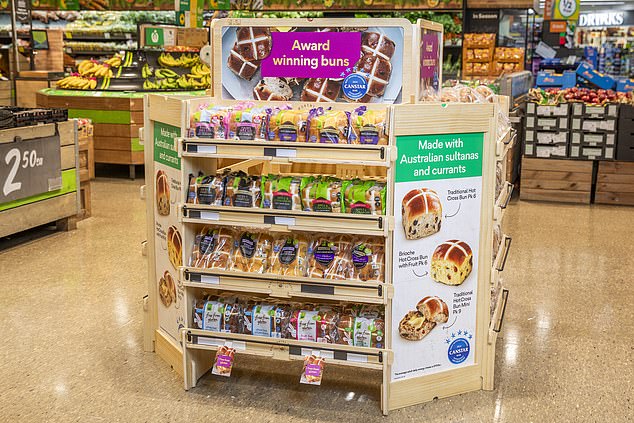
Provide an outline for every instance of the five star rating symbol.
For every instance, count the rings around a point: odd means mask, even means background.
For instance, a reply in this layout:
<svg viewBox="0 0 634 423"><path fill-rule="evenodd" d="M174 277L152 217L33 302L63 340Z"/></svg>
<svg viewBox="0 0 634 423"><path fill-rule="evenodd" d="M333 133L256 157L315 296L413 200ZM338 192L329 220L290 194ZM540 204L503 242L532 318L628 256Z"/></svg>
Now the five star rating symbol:
<svg viewBox="0 0 634 423"><path fill-rule="evenodd" d="M473 334L471 334L466 330L460 330L456 333L451 333L451 334L450 338L446 338L445 341L449 345L452 341L454 339L458 336L458 337L463 336L470 340L473 338Z"/></svg>

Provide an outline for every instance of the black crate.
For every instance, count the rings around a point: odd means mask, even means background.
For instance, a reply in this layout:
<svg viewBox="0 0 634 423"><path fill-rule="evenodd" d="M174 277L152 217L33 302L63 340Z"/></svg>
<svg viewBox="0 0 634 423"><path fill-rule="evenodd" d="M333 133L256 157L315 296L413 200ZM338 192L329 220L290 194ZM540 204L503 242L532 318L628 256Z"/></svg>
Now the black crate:
<svg viewBox="0 0 634 423"><path fill-rule="evenodd" d="M601 146L610 146L614 147L616 144L616 133L590 133L578 131L572 131L570 137L570 141L571 145Z"/></svg>
<svg viewBox="0 0 634 423"><path fill-rule="evenodd" d="M525 142L523 152L524 156L528 157L541 158L552 158L556 159L567 158L569 153L569 147L567 143L559 144L539 144L535 143Z"/></svg>
<svg viewBox="0 0 634 423"><path fill-rule="evenodd" d="M566 117L570 115L569 109L571 104L567 103L563 103L558 105L540 105L536 103L532 103L528 102L526 106L526 114L532 116L555 117Z"/></svg>
<svg viewBox="0 0 634 423"><path fill-rule="evenodd" d="M571 145L569 151L569 158L573 159L586 160L614 160L616 150L614 146L608 146L604 145L602 146L580 145Z"/></svg>
<svg viewBox="0 0 634 423"><path fill-rule="evenodd" d="M29 126L40 124L59 122L68 120L68 111L65 109L34 109L14 107L2 107L0 110L0 129Z"/></svg>
<svg viewBox="0 0 634 423"><path fill-rule="evenodd" d="M618 122L616 118L597 119L592 119L581 117L572 117L571 120L571 129L574 131L582 131L588 133L611 133L613 134L617 132Z"/></svg>
<svg viewBox="0 0 634 423"><path fill-rule="evenodd" d="M565 131L569 129L569 117L552 117L534 116L526 115L526 128L528 128L543 131Z"/></svg>
<svg viewBox="0 0 634 423"><path fill-rule="evenodd" d="M593 105L589 105L582 103L572 103L571 107L572 111L571 115L577 117L581 117L598 119L615 118L619 117L619 104L606 104L605 106Z"/></svg>
<svg viewBox="0 0 634 423"><path fill-rule="evenodd" d="M525 141L529 143L546 145L549 144L555 144L559 145L569 143L569 131L542 131L531 129L526 129L525 136Z"/></svg>

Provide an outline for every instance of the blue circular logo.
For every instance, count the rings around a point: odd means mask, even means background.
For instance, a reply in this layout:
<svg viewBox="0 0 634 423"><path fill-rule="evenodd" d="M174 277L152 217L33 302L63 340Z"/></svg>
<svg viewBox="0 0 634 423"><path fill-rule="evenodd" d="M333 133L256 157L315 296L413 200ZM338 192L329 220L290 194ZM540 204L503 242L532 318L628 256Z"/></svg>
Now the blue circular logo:
<svg viewBox="0 0 634 423"><path fill-rule="evenodd" d="M456 338L450 345L448 351L448 358L451 363L455 364L459 364L463 362L468 358L470 351L470 345L467 339L463 338Z"/></svg>
<svg viewBox="0 0 634 423"><path fill-rule="evenodd" d="M345 77L342 85L343 91L345 96L352 100L357 100L361 98L367 94L368 90L368 83L365 77L360 74L356 73L352 73Z"/></svg>

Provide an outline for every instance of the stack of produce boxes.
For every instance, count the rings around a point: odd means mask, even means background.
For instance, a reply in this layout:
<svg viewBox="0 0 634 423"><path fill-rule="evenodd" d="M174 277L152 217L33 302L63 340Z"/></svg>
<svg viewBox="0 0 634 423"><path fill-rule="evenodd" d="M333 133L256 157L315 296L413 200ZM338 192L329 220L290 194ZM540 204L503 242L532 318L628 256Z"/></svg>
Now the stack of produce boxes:
<svg viewBox="0 0 634 423"><path fill-rule="evenodd" d="M572 111L569 158L592 160L610 160L615 159L617 127L617 122L619 114L619 104L606 104L605 106L595 105L590 105L582 103L572 103Z"/></svg>
<svg viewBox="0 0 634 423"><path fill-rule="evenodd" d="M570 123L569 118L570 103L565 103L554 105L541 105L534 103L527 103L526 118L526 127L524 153L525 157L554 158L567 158L569 153L569 143L570 141L569 130Z"/></svg>

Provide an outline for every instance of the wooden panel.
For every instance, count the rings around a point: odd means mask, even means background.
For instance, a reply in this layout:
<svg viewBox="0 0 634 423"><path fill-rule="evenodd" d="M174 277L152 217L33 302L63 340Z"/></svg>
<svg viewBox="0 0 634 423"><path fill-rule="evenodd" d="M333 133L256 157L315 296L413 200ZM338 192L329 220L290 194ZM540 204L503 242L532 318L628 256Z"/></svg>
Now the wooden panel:
<svg viewBox="0 0 634 423"><path fill-rule="evenodd" d="M599 174L611 173L620 174L629 174L634 175L634 162L612 161L600 161L599 164Z"/></svg>
<svg viewBox="0 0 634 423"><path fill-rule="evenodd" d="M139 135L139 129L144 126L141 124L130 125L124 124L103 124L96 123L94 126L94 136L105 137L118 137L137 138Z"/></svg>
<svg viewBox="0 0 634 423"><path fill-rule="evenodd" d="M158 355L171 366L176 373L182 377L183 377L183 370L182 352L177 346L166 337L163 334L159 329L155 333L155 350Z"/></svg>
<svg viewBox="0 0 634 423"><path fill-rule="evenodd" d="M181 122L182 110L186 107L186 103L177 98L161 95L148 95L149 103L149 120L156 121L179 127L181 126ZM141 120L140 124L144 124Z"/></svg>
<svg viewBox="0 0 634 423"><path fill-rule="evenodd" d="M0 237L2 237L26 230L34 227L53 222L60 219L77 215L77 192L71 193L26 205L3 211L0 214Z"/></svg>
<svg viewBox="0 0 634 423"><path fill-rule="evenodd" d="M138 152L124 151L95 149L95 162L98 163L121 164L144 164L144 151Z"/></svg>
<svg viewBox="0 0 634 423"><path fill-rule="evenodd" d="M597 182L627 184L634 184L634 174L623 174L609 173L611 174L605 173L599 173L597 178Z"/></svg>
<svg viewBox="0 0 634 423"><path fill-rule="evenodd" d="M465 132L465 128L469 128L469 132L489 132L489 120L493 115L493 104L466 104L450 103L445 105L420 103L415 105L400 105L394 107L394 121L393 130L395 136L406 135L461 133Z"/></svg>
<svg viewBox="0 0 634 423"><path fill-rule="evenodd" d="M587 182L579 182L563 180L540 180L522 179L521 185L522 189L527 188L531 188L551 190L581 191L591 192L591 181L587 179Z"/></svg>
<svg viewBox="0 0 634 423"><path fill-rule="evenodd" d="M80 181L83 182L94 179L94 148L92 142L92 137L80 139L79 146L79 155Z"/></svg>
<svg viewBox="0 0 634 423"><path fill-rule="evenodd" d="M596 191L599 192L625 193L634 193L634 184L629 184L607 183L597 183Z"/></svg>
<svg viewBox="0 0 634 423"><path fill-rule="evenodd" d="M64 170L72 168L75 168L76 164L75 157L75 145L66 145L68 146L61 147L60 151L61 155L61 169Z"/></svg>
<svg viewBox="0 0 634 423"><path fill-rule="evenodd" d="M37 100L41 107L50 107L95 110L120 110L129 111L132 107L130 98L118 98L89 96L85 97L73 96L61 96L38 93ZM142 108L137 110L141 110L142 115ZM138 99L140 100L142 104L142 99Z"/></svg>
<svg viewBox="0 0 634 423"><path fill-rule="evenodd" d="M37 91L44 89L49 87L49 81L27 80L18 79L16 82L16 105L19 107L28 107L33 108L37 107L36 95Z"/></svg>
<svg viewBox="0 0 634 423"><path fill-rule="evenodd" d="M137 112L138 111L134 111L130 113L131 117L130 118L130 124L135 125L143 125L144 123L144 113L143 111Z"/></svg>
<svg viewBox="0 0 634 423"><path fill-rule="evenodd" d="M57 128L60 138L60 145L63 146L70 145L75 143L75 120L69 120L69 121L57 123Z"/></svg>
<svg viewBox="0 0 634 423"><path fill-rule="evenodd" d="M538 170L557 171L580 172L587 172L591 173L593 165L592 161L559 160L553 159L548 159L528 158L524 157L522 160L522 173L526 170Z"/></svg>
<svg viewBox="0 0 634 423"><path fill-rule="evenodd" d="M629 193L621 192L596 192L595 197L595 203L600 204L623 205L634 205L634 193L628 192Z"/></svg>
<svg viewBox="0 0 634 423"><path fill-rule="evenodd" d="M91 186L90 182L84 182L80 184L81 213L83 218L91 217Z"/></svg>
<svg viewBox="0 0 634 423"><path fill-rule="evenodd" d="M112 150L131 151L131 145L132 143L131 138L117 137L106 137L94 136L93 138L94 148L101 150Z"/></svg>
<svg viewBox="0 0 634 423"><path fill-rule="evenodd" d="M560 202L581 203L590 204L590 192L569 191L559 190L545 190L529 188L522 188L520 192L520 200L530 200L547 201Z"/></svg>
<svg viewBox="0 0 634 423"><path fill-rule="evenodd" d="M21 138L21 139L26 140L37 138L48 137L54 136L56 128L55 124L46 124L44 125L39 125L26 127L3 129L5 130L0 130L0 143L13 142L17 136Z"/></svg>
<svg viewBox="0 0 634 423"><path fill-rule="evenodd" d="M592 173L565 172L549 171L542 171L526 170L522 169L521 176L522 183L526 180L533 180L540 181L545 180L566 181L587 182L591 182L592 177Z"/></svg>

